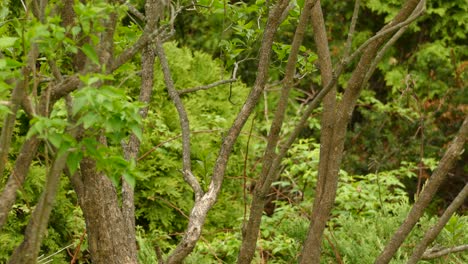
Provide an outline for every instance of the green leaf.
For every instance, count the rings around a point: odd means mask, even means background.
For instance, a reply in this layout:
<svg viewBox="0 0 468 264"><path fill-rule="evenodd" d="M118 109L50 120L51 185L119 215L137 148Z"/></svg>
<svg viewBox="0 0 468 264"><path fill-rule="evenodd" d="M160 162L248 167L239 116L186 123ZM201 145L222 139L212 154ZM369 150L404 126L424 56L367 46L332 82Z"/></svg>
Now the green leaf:
<svg viewBox="0 0 468 264"><path fill-rule="evenodd" d="M77 171L79 164L83 157L82 152L78 151L74 152L71 152L68 157L67 162L66 162L71 174L73 174Z"/></svg>
<svg viewBox="0 0 468 264"><path fill-rule="evenodd" d="M48 135L48 139L49 141L54 147L59 148L63 140L62 139L61 135L57 133L51 133Z"/></svg>
<svg viewBox="0 0 468 264"><path fill-rule="evenodd" d="M101 65L99 63L99 59L97 54L93 46L90 45L86 43L81 48L81 49L84 53L91 61L97 65Z"/></svg>
<svg viewBox="0 0 468 264"><path fill-rule="evenodd" d="M132 188L133 189L134 189L136 182L136 180L134 176L127 172L124 172L123 175L122 175L125 180Z"/></svg>
<svg viewBox="0 0 468 264"><path fill-rule="evenodd" d="M0 38L0 50L1 50L14 46L15 43L18 38L16 37L4 37Z"/></svg>

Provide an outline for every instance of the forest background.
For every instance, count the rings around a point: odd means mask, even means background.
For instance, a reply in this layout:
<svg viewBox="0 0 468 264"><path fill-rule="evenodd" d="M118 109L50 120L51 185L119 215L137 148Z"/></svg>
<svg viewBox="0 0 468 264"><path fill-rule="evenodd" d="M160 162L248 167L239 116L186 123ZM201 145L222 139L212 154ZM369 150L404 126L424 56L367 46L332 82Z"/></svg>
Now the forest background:
<svg viewBox="0 0 468 264"><path fill-rule="evenodd" d="M336 1L221 1L215 0L185 1L90 1L2 0L0 7L0 187L0 263L310 263L390 263L441 263L468 263L467 205L468 155L465 151L468 130L467 49L468 4L465 0L403 1L390 0Z"/></svg>

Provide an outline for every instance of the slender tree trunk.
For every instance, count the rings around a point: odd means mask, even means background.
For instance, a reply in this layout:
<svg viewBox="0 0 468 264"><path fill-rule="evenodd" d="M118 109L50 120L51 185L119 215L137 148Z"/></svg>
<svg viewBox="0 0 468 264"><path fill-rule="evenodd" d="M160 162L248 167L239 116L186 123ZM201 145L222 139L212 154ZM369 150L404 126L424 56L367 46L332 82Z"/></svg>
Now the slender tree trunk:
<svg viewBox="0 0 468 264"><path fill-rule="evenodd" d="M320 159L317 186L315 195L314 208L319 208L319 205L323 203L323 193L325 188L327 171L330 161L330 153L333 148L333 134L335 125L336 111L336 88L332 88L330 92L323 98L323 109L321 125L321 138ZM324 18L320 4L320 0L313 8L311 17L315 42L317 46L317 52L320 63L320 68L323 88L327 84L332 81L333 70L330 56ZM320 255L322 237L321 233L314 236L309 233L308 240L313 244L318 246L311 248L313 256ZM322 216L312 218L310 231L323 229L328 218L328 213Z"/></svg>
<svg viewBox="0 0 468 264"><path fill-rule="evenodd" d="M134 192L133 187L122 178L122 213L127 229L127 236L128 246L132 248L132 252L136 254L137 253L136 243L134 243L136 235L135 228L135 215ZM142 50L141 75L141 86L139 98L139 101L147 105L150 102L153 86L155 55L152 45L148 45ZM158 0L148 0L145 5L146 21L145 30L148 31L154 30L157 26L157 22L159 15ZM127 160L136 159L140 149L140 140L133 134L132 134L127 144L123 144L124 156ZM144 106L140 111L142 119L146 118L148 111L148 106ZM134 259L138 259L135 254Z"/></svg>
<svg viewBox="0 0 468 264"><path fill-rule="evenodd" d="M362 89L366 75L369 71L374 60L375 56L389 34L388 33L379 36L375 39L364 49L363 54L352 75L348 82L342 101L338 104L337 109L332 118L335 122L326 141L329 145L329 149L324 149L320 160L316 196L311 217L311 224L301 255L300 264L310 263L311 264L320 263L321 247L323 233L334 203L336 195L340 165L343 157L344 144L348 124L351 118L354 107ZM412 14L419 2L418 0L408 0L393 21L382 29L382 31L394 25L404 21Z"/></svg>
<svg viewBox="0 0 468 264"><path fill-rule="evenodd" d="M197 184L191 184L196 196L195 203L190 214L187 230L182 240L168 258L167 264L177 263L181 263L186 256L192 251L201 234L201 231L208 212L215 203L221 188L228 160L234 145L240 132L256 105L262 93L267 79L272 45L275 34L281 21L282 15L288 5L289 0L280 0L270 12L264 33L262 43L259 54L259 62L256 81L254 86L231 127L224 139L217 157L209 187L206 193L197 191Z"/></svg>
<svg viewBox="0 0 468 264"><path fill-rule="evenodd" d="M239 252L238 263L246 264L251 263L254 256L262 217L267 195L270 190L271 185L278 173L272 169L272 165L275 159L277 146L279 141L279 136L284 119L289 97L289 93L291 89L296 67L298 52L303 40L311 9L314 1L308 0L303 8L293 41L290 54L287 63L285 76L283 80L283 86L280 99L276 109L275 116L270 129L267 146L264 154L261 174L256 183L253 193L253 198L250 209L249 219L245 227L242 231L243 238L241 247Z"/></svg>

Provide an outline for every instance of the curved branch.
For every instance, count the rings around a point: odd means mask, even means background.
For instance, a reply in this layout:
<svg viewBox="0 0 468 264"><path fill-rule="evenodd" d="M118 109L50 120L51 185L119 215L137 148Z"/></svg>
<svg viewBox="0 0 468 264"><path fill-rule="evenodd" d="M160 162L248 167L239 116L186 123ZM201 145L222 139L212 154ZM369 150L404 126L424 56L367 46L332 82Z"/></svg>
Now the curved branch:
<svg viewBox="0 0 468 264"><path fill-rule="evenodd" d="M191 171L191 162L190 131L189 122L187 114L180 97L174 85L168 62L161 42L158 38L156 41L156 46L155 50L160 62L164 77L164 78L169 95L173 102L177 110L179 116L179 120L182 132L183 158L183 172L184 178L194 191L195 195L195 201L199 201L204 194L202 189L198 181Z"/></svg>

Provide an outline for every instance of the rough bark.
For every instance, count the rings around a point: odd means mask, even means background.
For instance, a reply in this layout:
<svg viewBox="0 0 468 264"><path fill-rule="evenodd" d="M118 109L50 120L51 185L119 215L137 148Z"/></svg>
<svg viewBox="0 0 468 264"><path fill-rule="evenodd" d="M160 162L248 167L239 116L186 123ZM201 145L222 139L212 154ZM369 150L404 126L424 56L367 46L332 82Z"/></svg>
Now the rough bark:
<svg viewBox="0 0 468 264"><path fill-rule="evenodd" d="M289 2L288 0L280 0L272 10L269 15L268 21L263 36L262 43L259 54L259 62L256 80L254 86L231 127L224 139L215 164L211 181L207 192L203 194L195 204L190 214L188 226L186 231L182 240L168 258L167 263L180 263L193 249L200 236L202 228L208 212L214 204L221 189L227 164L230 154L243 126L251 114L263 91L267 78L269 64L273 39L281 21L281 17Z"/></svg>
<svg viewBox="0 0 468 264"><path fill-rule="evenodd" d="M381 253L375 261L376 264L384 264L389 263L391 259L420 218L424 213L425 208L427 208L439 187L447 177L448 172L453 166L457 159L464 150L464 145L468 136L468 115L467 115L456 137L452 140L438 166L425 185L423 190L406 218L399 228L394 234Z"/></svg>
<svg viewBox="0 0 468 264"><path fill-rule="evenodd" d="M84 215L87 230L89 249L93 263L137 263L136 240L134 233L134 219L125 219L124 214L132 214L132 209L127 200L123 202L125 209L121 208L117 193L117 190L108 177L102 173L97 171L95 161L89 158L84 158L80 163L80 174L74 176L72 182L78 196L79 203ZM100 42L97 48L101 69L95 69L88 64L83 67L87 70L100 72L105 70L108 74L116 69L111 66L115 66L113 53L114 45L113 39L116 23L118 18L116 13L111 13L108 19L102 22L106 30L99 34ZM105 144L106 140L101 135L100 139L101 143ZM131 199L127 191L124 199ZM141 50L142 46L135 50ZM84 134L80 133L79 137Z"/></svg>
<svg viewBox="0 0 468 264"><path fill-rule="evenodd" d="M83 212L86 223L88 238L88 243L92 261L97 264L104 264L137 263L136 259L132 257L136 255L132 250L133 248L127 244L127 229L120 209L116 189L106 175L97 171L95 161L85 157L80 164L81 181L84 188L76 193L83 193L78 200Z"/></svg>
<svg viewBox="0 0 468 264"><path fill-rule="evenodd" d="M309 263L320 263L320 258L321 244L323 233L335 200L338 180L338 175L341 162L343 156L344 144L347 126L351 118L352 112L364 84L365 77L368 73L375 56L389 34L379 34L378 32L379 37L376 38L365 47L358 63L349 80L342 100L338 105L333 118L334 122L332 132L328 143L330 148L323 152L327 154L322 161L322 153L319 168L319 175L316 192L317 196L315 200L311 216L311 223L308 234L301 255L300 263L304 264ZM383 31L406 20L412 14L419 2L416 0L409 0L404 5L393 21L382 29ZM322 165L323 161L326 164Z"/></svg>
<svg viewBox="0 0 468 264"><path fill-rule="evenodd" d="M254 257L263 211L268 193L272 182L277 174L276 172L270 172L271 167L275 157L281 129L284 119L289 97L289 93L292 87L296 66L299 49L302 43L311 9L315 1L308 0L305 5L301 14L300 18L292 44L286 68L281 95L280 99L276 108L275 116L272 122L268 138L267 146L263 158L262 171L253 191L253 198L250 209L249 219L245 227L242 232L243 238L238 258L238 263L250 263Z"/></svg>

